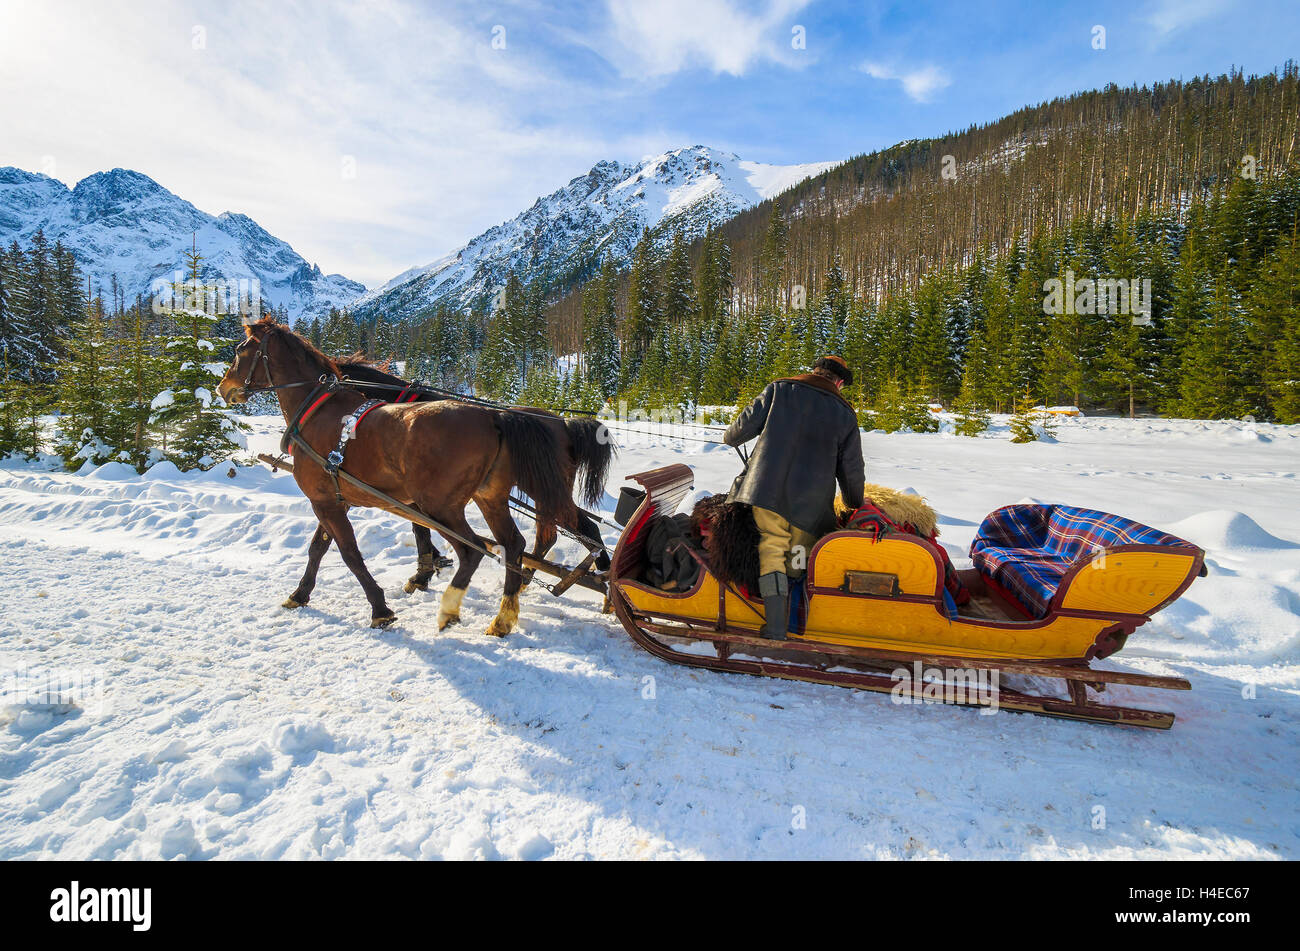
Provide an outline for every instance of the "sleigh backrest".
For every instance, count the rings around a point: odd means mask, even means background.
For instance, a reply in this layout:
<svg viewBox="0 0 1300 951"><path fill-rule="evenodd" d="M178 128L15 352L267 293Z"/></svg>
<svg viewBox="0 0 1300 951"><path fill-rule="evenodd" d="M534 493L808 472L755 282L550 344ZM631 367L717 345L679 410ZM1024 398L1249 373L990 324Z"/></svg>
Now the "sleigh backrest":
<svg viewBox="0 0 1300 951"><path fill-rule="evenodd" d="M693 486L693 471L685 464L674 464L660 468L628 476L629 480L639 483L645 491L645 498L628 521L613 554L611 575L617 577L630 577L635 575L644 558L646 530L650 520L657 514L673 514Z"/></svg>

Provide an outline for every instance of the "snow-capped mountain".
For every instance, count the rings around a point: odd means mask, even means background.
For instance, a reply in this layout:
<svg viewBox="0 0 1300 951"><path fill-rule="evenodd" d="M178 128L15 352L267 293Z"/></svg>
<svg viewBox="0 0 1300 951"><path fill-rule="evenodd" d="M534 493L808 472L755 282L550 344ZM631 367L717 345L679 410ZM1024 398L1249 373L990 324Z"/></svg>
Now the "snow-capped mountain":
<svg viewBox="0 0 1300 951"><path fill-rule="evenodd" d="M215 217L203 212L141 173L120 169L89 175L71 189L55 179L11 167L0 168L0 242L25 244L39 228L51 243L58 239L76 252L83 273L107 295L114 275L130 302L137 293L148 297L153 280L172 280L193 240L204 258L205 279L234 281L258 279L263 299L297 317L347 305L366 290L363 285L339 275L327 275L245 215L227 212Z"/></svg>
<svg viewBox="0 0 1300 951"><path fill-rule="evenodd" d="M437 262L408 270L360 298L353 309L364 317L378 312L390 319L408 319L440 303L463 308L486 302L513 269L525 280L561 280L611 256L620 263L627 260L644 227L665 235L680 226L690 238L702 234L709 224L719 222L839 163L835 162L782 166L743 161L733 154L698 145L667 152L633 165L604 160L508 222L492 228Z"/></svg>

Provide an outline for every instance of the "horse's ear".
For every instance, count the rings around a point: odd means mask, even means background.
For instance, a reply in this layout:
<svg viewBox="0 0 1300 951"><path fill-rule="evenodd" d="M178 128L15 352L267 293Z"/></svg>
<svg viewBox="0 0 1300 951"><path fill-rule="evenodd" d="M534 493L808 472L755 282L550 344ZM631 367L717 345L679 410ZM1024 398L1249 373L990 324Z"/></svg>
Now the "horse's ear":
<svg viewBox="0 0 1300 951"><path fill-rule="evenodd" d="M247 339L252 337L252 330L250 324L244 323L243 328Z"/></svg>

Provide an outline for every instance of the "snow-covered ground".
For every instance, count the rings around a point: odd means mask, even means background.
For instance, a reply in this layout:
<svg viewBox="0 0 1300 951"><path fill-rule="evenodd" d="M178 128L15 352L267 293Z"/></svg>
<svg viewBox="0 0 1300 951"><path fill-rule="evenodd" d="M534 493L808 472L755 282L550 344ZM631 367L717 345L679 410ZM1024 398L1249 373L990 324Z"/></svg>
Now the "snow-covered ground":
<svg viewBox="0 0 1300 951"><path fill-rule="evenodd" d="M429 593L401 594L416 557L408 530L394 518L367 512L354 518L362 549L400 617L391 630L371 631L366 601L334 551L327 556L312 604L294 613L278 607L299 577L314 519L290 478L258 468L183 475L164 465L143 476L114 465L73 475L15 461L0 465L0 586L0 857L122 858L427 857L463 858L1098 857L1300 858L1300 522L1297 518L1300 429L1209 422L1062 419L1055 444L1010 445L1002 428L984 437L864 434L869 479L922 492L942 513L943 540L960 565L978 521L992 508L1029 497L1113 510L1182 535L1208 549L1211 574L1136 634L1108 665L1190 678L1191 692L1113 690L1118 700L1177 713L1171 732L1131 730L951 707L893 705L885 695L711 673L667 665L638 650L590 592L525 593L519 631L502 641L481 634L497 607L503 570L485 563L465 600L464 623L439 635L434 621L444 576ZM696 467L698 489L725 491L740 463L727 448L625 435L611 490L629 473L679 460ZM272 447L280 420L255 416L252 447ZM51 677L80 688L35 704Z"/></svg>

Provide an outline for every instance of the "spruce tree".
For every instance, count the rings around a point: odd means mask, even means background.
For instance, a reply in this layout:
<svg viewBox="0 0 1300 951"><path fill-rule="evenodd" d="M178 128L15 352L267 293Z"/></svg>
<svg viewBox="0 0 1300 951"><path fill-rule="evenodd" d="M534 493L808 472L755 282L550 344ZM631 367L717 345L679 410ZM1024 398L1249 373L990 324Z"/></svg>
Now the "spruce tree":
<svg viewBox="0 0 1300 951"><path fill-rule="evenodd" d="M111 343L108 337L102 298L97 297L87 305L83 319L73 327L61 347L66 359L59 366L58 382L55 387L56 405L59 411L57 449L67 468L75 470L86 462L97 466L111 459L116 448L105 439L108 434L108 411L111 404L109 384L115 373Z"/></svg>
<svg viewBox="0 0 1300 951"><path fill-rule="evenodd" d="M202 257L195 246L185 254L186 280L174 287L170 311L172 331L166 340L162 359L167 385L151 401L151 422L163 429L166 440L165 455L180 469L207 468L232 456L240 447L237 434L243 428L226 410L215 390L227 367L215 361L218 349L234 342L214 335L217 320L209 293L202 280Z"/></svg>
<svg viewBox="0 0 1300 951"><path fill-rule="evenodd" d="M628 359L623 366L625 383L630 381L629 372L645 358L652 342L659 333L662 323L662 314L658 291L660 265L653 239L649 230L645 229L634 250L628 280L626 326Z"/></svg>
<svg viewBox="0 0 1300 951"><path fill-rule="evenodd" d="M954 421L954 432L959 436L974 437L988 429L991 419L987 408L975 397L973 388L968 381L963 381L963 385L953 405Z"/></svg>
<svg viewBox="0 0 1300 951"><path fill-rule="evenodd" d="M1300 421L1300 328L1300 241L1292 234L1261 262L1244 303L1252 361L1257 365L1258 389L1250 394L1252 401L1263 407L1264 414L1287 423Z"/></svg>
<svg viewBox="0 0 1300 951"><path fill-rule="evenodd" d="M662 312L664 321L670 325L681 325L692 321L696 314L696 300L687 247L683 234L679 229L674 233L670 250L664 268L662 292Z"/></svg>
<svg viewBox="0 0 1300 951"><path fill-rule="evenodd" d="M497 309L489 319L486 338L480 351L475 382L476 389L481 396L511 402L521 385L517 375L517 366L510 336L509 321L505 307Z"/></svg>
<svg viewBox="0 0 1300 951"><path fill-rule="evenodd" d="M615 301L617 274L612 263L606 260L596 278L584 288L583 307L584 369L587 384L603 401L617 393L620 374L620 357L617 337Z"/></svg>
<svg viewBox="0 0 1300 951"><path fill-rule="evenodd" d="M1051 414L1036 407L1036 401L1029 391L1025 391L1014 402L1015 411L1009 422L1012 443L1024 443L1051 438L1055 431L1055 423Z"/></svg>
<svg viewBox="0 0 1300 951"><path fill-rule="evenodd" d="M114 445L118 447L117 460L133 465L140 472L156 459L150 422L153 412L151 406L152 399L165 383L161 376L165 365L151 339L148 315L143 305L139 302L123 317L121 338L114 342L115 372L108 384L109 402L107 428Z"/></svg>
<svg viewBox="0 0 1300 951"><path fill-rule="evenodd" d="M758 269L760 292L760 302L774 312L782 306L786 272L786 262L789 240L789 228L779 203L773 202L759 258Z"/></svg>

